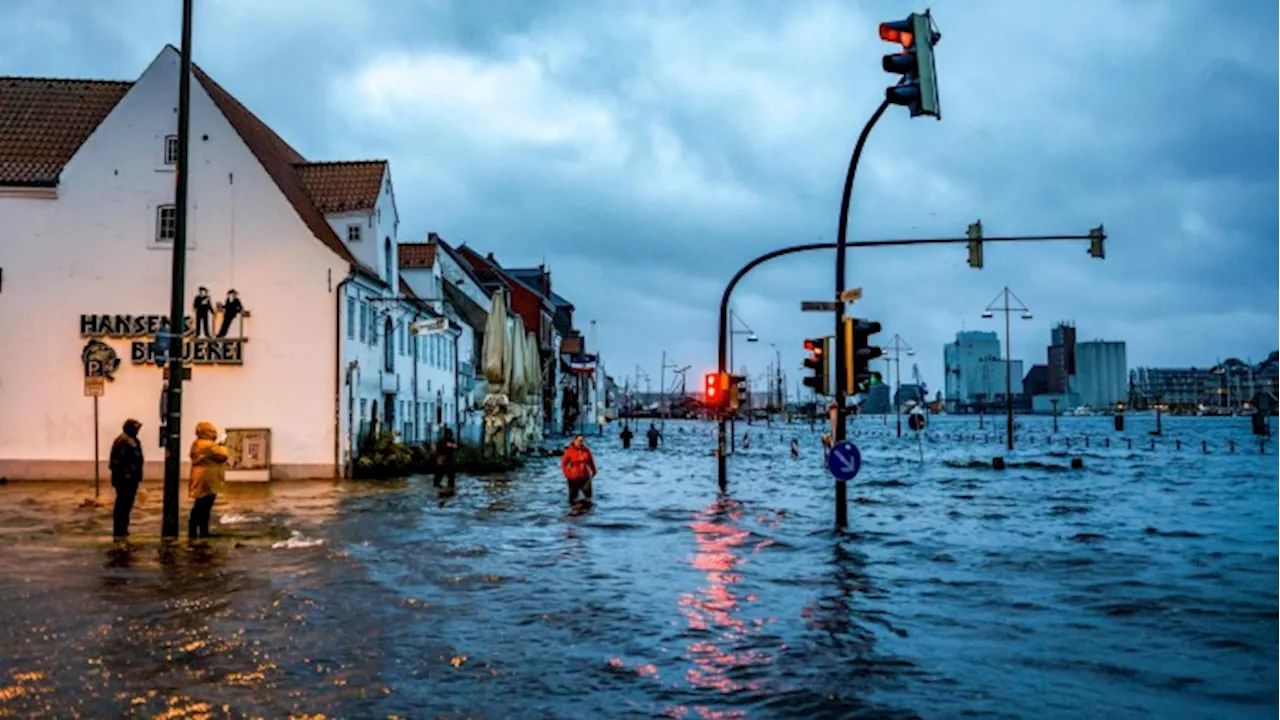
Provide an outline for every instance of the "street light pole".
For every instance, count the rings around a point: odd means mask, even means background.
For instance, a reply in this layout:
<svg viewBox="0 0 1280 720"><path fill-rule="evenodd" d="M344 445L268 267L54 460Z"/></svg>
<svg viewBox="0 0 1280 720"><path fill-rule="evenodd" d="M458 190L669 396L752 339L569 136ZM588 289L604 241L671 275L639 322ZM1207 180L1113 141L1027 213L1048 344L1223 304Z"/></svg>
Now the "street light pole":
<svg viewBox="0 0 1280 720"><path fill-rule="evenodd" d="M841 299L846 287L846 255L848 222L851 198L859 160L870 132L889 106L887 97L868 120L860 134L851 157L843 190L838 225L835 265L835 293L836 305L834 324L836 366L834 396L836 417L832 446L846 439L845 372L853 372L851 367L845 368L846 342L844 330L845 304ZM836 528L847 527L847 487L845 482L837 480L835 490Z"/></svg>
<svg viewBox="0 0 1280 720"><path fill-rule="evenodd" d="M1022 319L1032 319L1030 311L1022 302L1006 285L1001 292L987 307L983 314L983 318L992 318L994 312L1003 312L1005 319L1005 391L1007 450L1014 450L1014 415L1012 390L1011 325L1010 314L1016 311L1022 313Z"/></svg>
<svg viewBox="0 0 1280 720"><path fill-rule="evenodd" d="M161 432L165 433L165 456L162 515L162 539L177 539L179 526L179 500L181 449L183 358L182 351L185 333L185 276L188 206L190 116L190 91L193 0L184 0L183 6L177 136L178 148L175 195L175 232L172 262L170 322L168 333L167 363L168 375L165 409L168 416Z"/></svg>

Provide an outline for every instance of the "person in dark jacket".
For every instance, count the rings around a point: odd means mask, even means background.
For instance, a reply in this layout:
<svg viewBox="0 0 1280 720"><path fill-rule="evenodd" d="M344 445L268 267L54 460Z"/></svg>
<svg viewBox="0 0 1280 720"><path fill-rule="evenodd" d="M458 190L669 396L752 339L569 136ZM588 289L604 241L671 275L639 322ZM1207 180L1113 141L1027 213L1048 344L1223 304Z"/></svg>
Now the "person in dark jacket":
<svg viewBox="0 0 1280 720"><path fill-rule="evenodd" d="M451 428L444 428L441 439L436 443L434 477L433 484L437 487L441 486L442 482L447 474L449 488L455 488L456 472L455 455L458 447Z"/></svg>
<svg viewBox="0 0 1280 720"><path fill-rule="evenodd" d="M622 445L624 449L629 449L634 435L627 424L624 423L624 427L620 434Z"/></svg>
<svg viewBox="0 0 1280 720"><path fill-rule="evenodd" d="M144 458L141 444L137 436L142 424L133 418L124 421L122 434L117 437L112 446L109 463L111 482L116 494L113 512L113 535L117 538L126 538L129 534L128 530L131 513L142 478Z"/></svg>
<svg viewBox="0 0 1280 720"><path fill-rule="evenodd" d="M651 425L647 432L648 448L651 450L657 450L661 437L661 433L655 425L651 423Z"/></svg>

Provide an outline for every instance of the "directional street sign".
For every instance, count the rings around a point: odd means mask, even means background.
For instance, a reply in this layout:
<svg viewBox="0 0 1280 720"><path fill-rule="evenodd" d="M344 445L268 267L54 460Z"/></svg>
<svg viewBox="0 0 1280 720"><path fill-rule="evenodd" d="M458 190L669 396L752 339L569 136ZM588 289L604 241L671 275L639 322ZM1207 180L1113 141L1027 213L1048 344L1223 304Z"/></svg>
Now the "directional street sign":
<svg viewBox="0 0 1280 720"><path fill-rule="evenodd" d="M801 301L801 312L834 312L840 307L840 303L833 301Z"/></svg>
<svg viewBox="0 0 1280 720"><path fill-rule="evenodd" d="M839 297L840 301L847 303L852 303L862 298L863 294L863 290L860 288L853 288L844 290Z"/></svg>
<svg viewBox="0 0 1280 720"><path fill-rule="evenodd" d="M858 474L861 464L861 454L857 447L852 442L845 440L834 446L828 454L827 463L830 473L839 481L843 482L853 479Z"/></svg>

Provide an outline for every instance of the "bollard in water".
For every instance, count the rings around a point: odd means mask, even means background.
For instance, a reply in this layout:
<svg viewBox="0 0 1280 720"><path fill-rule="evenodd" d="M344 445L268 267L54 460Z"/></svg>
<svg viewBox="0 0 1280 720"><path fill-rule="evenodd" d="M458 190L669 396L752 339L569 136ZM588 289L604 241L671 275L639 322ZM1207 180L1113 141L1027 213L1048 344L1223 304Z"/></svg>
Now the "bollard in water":
<svg viewBox="0 0 1280 720"><path fill-rule="evenodd" d="M1175 450L1180 450L1181 448L1181 443L1180 439L1176 440L1175 441Z"/></svg>
<svg viewBox="0 0 1280 720"><path fill-rule="evenodd" d="M1150 448L1153 452L1154 451L1156 446L1156 442L1154 438L1151 439Z"/></svg>
<svg viewBox="0 0 1280 720"><path fill-rule="evenodd" d="M1071 459L1071 468L1075 470L1083 469L1084 466L1083 459L1079 457L1076 457Z"/></svg>
<svg viewBox="0 0 1280 720"><path fill-rule="evenodd" d="M1071 439L1070 436L1067 436L1064 441L1066 446L1070 447L1071 443Z"/></svg>
<svg viewBox="0 0 1280 720"><path fill-rule="evenodd" d="M1229 440L1228 445L1230 454L1235 452L1235 444L1234 440Z"/></svg>
<svg viewBox="0 0 1280 720"><path fill-rule="evenodd" d="M1208 453L1207 444L1207 440L1202 440L1202 451L1207 454Z"/></svg>
<svg viewBox="0 0 1280 720"><path fill-rule="evenodd" d="M1114 415L1114 427L1116 431L1123 431L1125 423L1125 417L1123 413L1118 413Z"/></svg>
<svg viewBox="0 0 1280 720"><path fill-rule="evenodd" d="M1104 447L1109 448L1110 446L1110 438L1105 438L1104 441Z"/></svg>
<svg viewBox="0 0 1280 720"><path fill-rule="evenodd" d="M1089 436L1086 435L1084 438L1084 444L1087 449L1090 445L1090 440Z"/></svg>
<svg viewBox="0 0 1280 720"><path fill-rule="evenodd" d="M1003 457L994 457L992 461L992 468L995 470L1005 470L1005 461Z"/></svg>
<svg viewBox="0 0 1280 720"><path fill-rule="evenodd" d="M1132 438L1126 438L1127 449L1132 449Z"/></svg>

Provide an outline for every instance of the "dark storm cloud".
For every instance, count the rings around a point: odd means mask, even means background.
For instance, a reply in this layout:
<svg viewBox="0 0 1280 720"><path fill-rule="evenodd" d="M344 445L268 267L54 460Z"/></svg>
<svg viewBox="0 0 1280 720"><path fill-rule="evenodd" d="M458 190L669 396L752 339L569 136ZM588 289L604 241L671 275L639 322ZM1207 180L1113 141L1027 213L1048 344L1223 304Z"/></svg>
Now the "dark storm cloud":
<svg viewBox="0 0 1280 720"><path fill-rule="evenodd" d="M392 163L406 240L434 231L496 253L505 264L550 264L559 292L574 301L583 323L597 318L606 357L619 375L639 362L655 377L662 348L702 370L713 361L714 314L724 282L746 259L779 245L834 239L840 189L851 144L888 82L878 58L892 49L875 38L875 22L906 14L902 3L634 2L630 3L301 0L197 2L196 60L310 158L387 157ZM1014 332L1014 353L1030 364L1043 361L1049 326L1056 319L1075 319L1082 336L1128 340L1130 364L1208 364L1221 355L1262 356L1277 344L1276 7L1247 4L1083 0L1019 5L941 0L933 8L944 37L939 53L944 120L910 119L892 107L868 142L852 205L850 239L959 235L978 217L990 235L1080 233L1104 221L1110 237L1106 262L1088 259L1083 244L987 246L985 270L968 269L963 247L850 252L850 281L867 292L856 308L914 343L923 374L941 387L941 346L961 328L985 327L979 313L1007 282L1037 314ZM179 32L177 8L148 2L12 2L0 39L0 73L133 78ZM744 280L734 304L762 342L739 350L738 361L760 370L779 347L788 368L798 366L802 338L829 331L827 317L798 314L797 302L831 294L831 253L781 260Z"/></svg>

